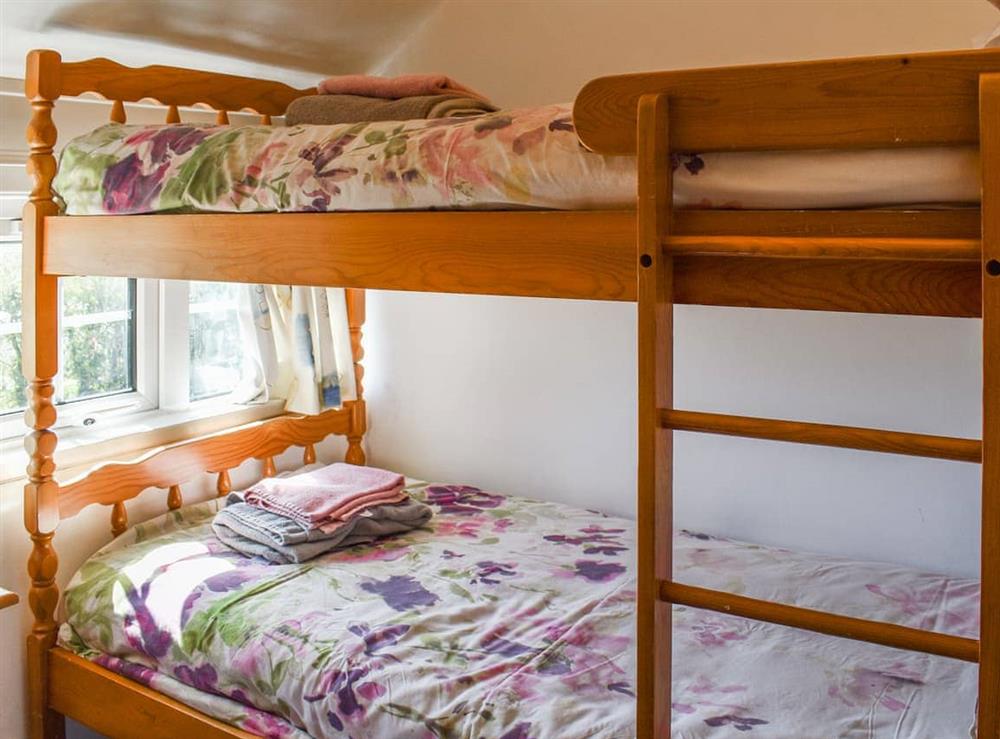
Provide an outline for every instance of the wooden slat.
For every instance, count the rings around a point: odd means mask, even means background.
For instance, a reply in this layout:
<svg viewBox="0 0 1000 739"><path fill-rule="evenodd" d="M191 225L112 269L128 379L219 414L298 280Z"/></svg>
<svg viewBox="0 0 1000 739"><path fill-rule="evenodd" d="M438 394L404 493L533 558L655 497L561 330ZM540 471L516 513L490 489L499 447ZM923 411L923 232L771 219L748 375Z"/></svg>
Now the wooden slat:
<svg viewBox="0 0 1000 739"><path fill-rule="evenodd" d="M57 95L74 96L89 92L97 93L108 99L130 102L152 99L164 104L185 107L203 104L216 110L233 111L248 110L267 115L283 115L286 108L296 98L316 93L314 88L294 89L282 83L224 74L166 66L128 67L104 58L62 63L60 67L60 86Z"/></svg>
<svg viewBox="0 0 1000 739"><path fill-rule="evenodd" d="M753 257L714 257L691 256L675 258L675 302L689 304L920 315L976 317L981 313L981 278L978 264L959 262L841 260L827 259L764 259Z"/></svg>
<svg viewBox="0 0 1000 739"><path fill-rule="evenodd" d="M826 446L979 463L982 458L982 443L978 440L844 426L668 409L660 409L660 421L664 427L682 431L706 433Z"/></svg>
<svg viewBox="0 0 1000 739"><path fill-rule="evenodd" d="M885 210L725 210L699 209L675 210L671 232L678 235L693 234L789 236L796 235L824 237L908 237L980 239L980 209L967 207L950 209L910 210L893 209Z"/></svg>
<svg viewBox="0 0 1000 739"><path fill-rule="evenodd" d="M128 739L175 739L179 737L197 737L201 739L251 739L254 735L223 723L161 693L94 664L61 648L54 648L48 652L49 678L49 703L52 708L107 736Z"/></svg>
<svg viewBox="0 0 1000 739"><path fill-rule="evenodd" d="M675 151L699 151L755 149L844 148L978 143L978 75L983 72L1000 72L1000 49L977 50L659 72L602 77L587 83L576 97L573 117L578 134L589 148L606 154L630 154L635 151L636 102L643 93L668 93L671 101L671 149Z"/></svg>
<svg viewBox="0 0 1000 739"><path fill-rule="evenodd" d="M663 601L820 633L845 638L873 643L895 648L922 652L976 663L979 658L979 645L977 640L901 626L894 624L866 620L798 607L663 580L659 585L660 596Z"/></svg>
<svg viewBox="0 0 1000 739"><path fill-rule="evenodd" d="M652 739L669 735L671 711L671 609L658 599L658 581L672 577L672 433L659 425L656 409L672 405L672 356L673 352L672 259L658 248L668 232L671 217L672 179L667 145L668 109L666 97L651 95L639 99L637 230L636 243L638 311L637 316L638 385L638 464L636 555L637 569L636 640L636 731L638 739Z"/></svg>
<svg viewBox="0 0 1000 739"><path fill-rule="evenodd" d="M981 253L979 239L838 237L788 236L779 237L734 235L680 235L667 237L663 246L673 255L751 256L777 258L815 258L838 259L962 261L978 263Z"/></svg>
<svg viewBox="0 0 1000 739"><path fill-rule="evenodd" d="M44 268L47 274L75 274L291 284L364 286L388 289L635 301L635 213L625 211L594 212L245 214L134 216L51 216L46 218ZM971 317L980 315L981 280L977 264L944 262L783 259L778 264L748 257L685 257L675 258L674 303ZM946 233L965 227L966 220L937 219L929 213L911 222L886 213L885 220L858 213L863 232L915 232L924 221ZM822 229L822 221L787 215L736 220L738 228L773 226L793 231ZM675 222L724 228L728 219L693 213L675 216ZM283 260L270 259L280 238ZM200 250L198 243L214 243L218 248ZM833 222L846 228L847 220L836 218Z"/></svg>
<svg viewBox="0 0 1000 739"><path fill-rule="evenodd" d="M58 217L48 222L45 268L56 274L93 274L403 290L623 300L635 300L634 213L624 212L441 212L239 214Z"/></svg>
<svg viewBox="0 0 1000 739"><path fill-rule="evenodd" d="M168 488L207 472L223 472L255 457L278 455L290 447L318 442L331 434L348 434L350 419L350 408L310 416L285 416L255 423L240 428L181 442L153 450L132 461L107 463L94 468L86 474L61 485L59 500L59 511L61 518L71 517L90 504L112 505L133 498L149 487Z"/></svg>
<svg viewBox="0 0 1000 739"><path fill-rule="evenodd" d="M982 216L983 263L981 269L983 288L983 438L981 558L981 615L980 636L982 655L979 677L979 735L981 739L1000 736L1000 73L982 77L980 89L981 150L983 207Z"/></svg>

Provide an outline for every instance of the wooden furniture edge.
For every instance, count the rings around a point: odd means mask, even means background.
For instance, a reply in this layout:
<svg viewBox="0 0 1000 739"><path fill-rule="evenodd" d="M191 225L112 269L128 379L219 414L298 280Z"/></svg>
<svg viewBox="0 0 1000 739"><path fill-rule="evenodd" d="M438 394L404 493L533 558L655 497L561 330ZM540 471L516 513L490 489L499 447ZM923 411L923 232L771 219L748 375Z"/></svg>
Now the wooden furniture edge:
<svg viewBox="0 0 1000 739"><path fill-rule="evenodd" d="M671 103L671 148L675 151L701 152L727 150L884 147L938 145L975 145L978 141L978 75L1000 71L1000 49L980 49L648 72L599 77L586 83L575 98L573 117L577 133L588 148L603 154L633 154L636 148L637 103L641 94L668 93Z"/></svg>
<svg viewBox="0 0 1000 739"><path fill-rule="evenodd" d="M13 592L0 587L0 610L16 605L19 601L19 596Z"/></svg>
<svg viewBox="0 0 1000 739"><path fill-rule="evenodd" d="M147 216L62 216L45 218L44 273L51 276L76 274L344 286L419 291L625 301L635 301L634 212L625 211L543 212L485 212L153 215ZM688 304L969 317L979 315L981 287L977 262L926 259L906 260L823 259L780 257L686 255L675 258L674 302ZM710 226L722 231L780 229L783 234L826 234L833 225L860 239L868 235L912 237L926 224L943 238L967 238L979 212L975 210L942 216L939 211L836 212L825 221L822 212L677 212L675 232ZM227 247L205 252L198 248L199 237ZM282 260L270 260L276 238L282 238Z"/></svg>
<svg viewBox="0 0 1000 739"><path fill-rule="evenodd" d="M48 650L47 659L50 683L48 693L49 707L63 715L70 716L92 729L111 737L141 737L145 739L174 739L187 736L202 739L231 738L248 739L254 735L219 721L155 690L95 664L60 647Z"/></svg>
<svg viewBox="0 0 1000 739"><path fill-rule="evenodd" d="M205 472L220 473L233 469L253 458L265 463L293 446L310 447L332 434L347 436L351 427L352 403L342 408L311 416L289 414L154 448L131 460L103 462L80 476L60 483L59 510L61 520L71 517L90 504L113 505L135 497L148 488L174 488Z"/></svg>

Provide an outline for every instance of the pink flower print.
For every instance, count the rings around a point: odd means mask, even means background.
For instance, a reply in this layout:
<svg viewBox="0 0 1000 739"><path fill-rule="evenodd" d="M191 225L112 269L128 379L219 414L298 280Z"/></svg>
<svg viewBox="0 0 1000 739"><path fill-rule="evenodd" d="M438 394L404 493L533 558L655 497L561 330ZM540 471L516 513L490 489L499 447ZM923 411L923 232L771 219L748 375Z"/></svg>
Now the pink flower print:
<svg viewBox="0 0 1000 739"><path fill-rule="evenodd" d="M740 633L731 621L710 617L706 617L692 624L691 630L700 644L705 647L723 647L733 642L746 640L746 635Z"/></svg>
<svg viewBox="0 0 1000 739"><path fill-rule="evenodd" d="M911 692L925 684L916 673L905 674L906 669L904 665L898 663L883 671L862 667L853 669L849 680L841 687L833 686L828 690L828 694L839 699L848 706L867 705L880 705L891 712L898 712L904 709L908 703L897 696L903 692Z"/></svg>

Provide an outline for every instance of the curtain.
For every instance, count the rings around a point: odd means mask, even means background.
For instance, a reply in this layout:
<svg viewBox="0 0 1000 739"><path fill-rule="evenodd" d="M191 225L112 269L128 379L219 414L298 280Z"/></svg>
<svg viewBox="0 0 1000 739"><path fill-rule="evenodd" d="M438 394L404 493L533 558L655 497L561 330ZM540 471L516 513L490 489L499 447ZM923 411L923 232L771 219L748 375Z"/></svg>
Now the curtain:
<svg viewBox="0 0 1000 739"><path fill-rule="evenodd" d="M341 289L266 285L247 285L241 299L240 318L241 345L245 348L240 382L233 394L234 400L241 403L260 403L275 399L284 399L286 411L308 414L316 414L356 398L353 358L351 353L345 291Z"/></svg>

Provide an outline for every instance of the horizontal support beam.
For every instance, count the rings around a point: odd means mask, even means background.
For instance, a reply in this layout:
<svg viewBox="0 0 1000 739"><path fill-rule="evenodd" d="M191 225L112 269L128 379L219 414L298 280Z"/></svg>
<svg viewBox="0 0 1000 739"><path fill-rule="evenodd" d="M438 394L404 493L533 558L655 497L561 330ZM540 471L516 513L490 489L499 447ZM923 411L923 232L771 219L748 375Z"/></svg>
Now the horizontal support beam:
<svg viewBox="0 0 1000 739"><path fill-rule="evenodd" d="M844 616L811 609L796 607L668 581L659 581L660 599L667 602L727 614L838 637L878 644L889 647L937 655L974 663L979 661L979 644L977 640L891 624Z"/></svg>
<svg viewBox="0 0 1000 739"><path fill-rule="evenodd" d="M625 301L636 300L635 212L631 211L455 212L201 214L122 216L52 216L45 218L44 273L351 287L436 292ZM978 263L922 260L761 259L753 257L676 256L673 302L680 304L965 317L981 314L981 268ZM962 211L816 211L677 211L674 229L703 229L710 232L828 233L834 227L852 235L919 234L921 230L949 237L969 233L974 222Z"/></svg>
<svg viewBox="0 0 1000 739"><path fill-rule="evenodd" d="M855 449L869 451L979 463L982 459L982 444L979 440L844 426L668 409L660 409L660 422L663 427L683 431L745 437L787 442Z"/></svg>
<svg viewBox="0 0 1000 739"><path fill-rule="evenodd" d="M962 261L979 262L982 252L980 239L948 238L831 237L801 236L708 235L673 235L665 239L664 248L670 256L690 255L737 256L790 258L816 258L839 259Z"/></svg>

